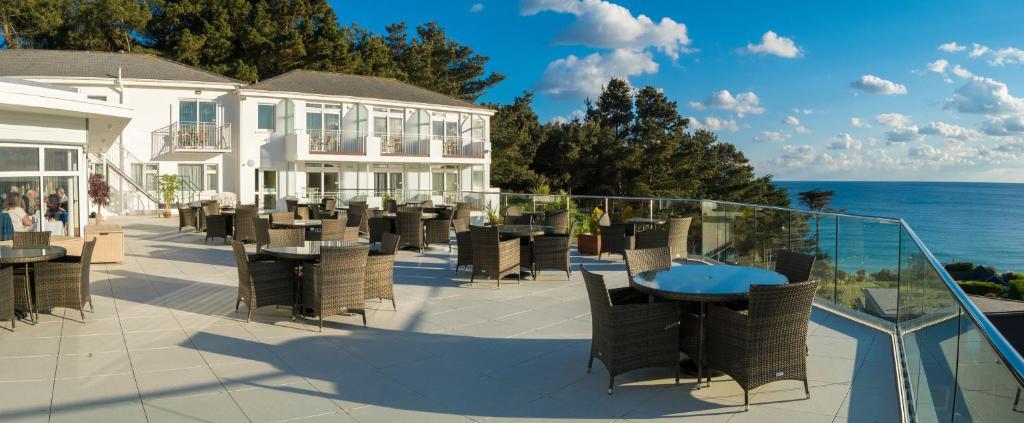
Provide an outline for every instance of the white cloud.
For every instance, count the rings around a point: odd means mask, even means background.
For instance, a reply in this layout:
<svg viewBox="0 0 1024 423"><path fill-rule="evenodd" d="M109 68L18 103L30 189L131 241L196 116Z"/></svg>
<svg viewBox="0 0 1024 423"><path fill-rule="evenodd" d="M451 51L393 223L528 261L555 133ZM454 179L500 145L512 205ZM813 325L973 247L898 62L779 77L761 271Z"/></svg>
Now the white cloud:
<svg viewBox="0 0 1024 423"><path fill-rule="evenodd" d="M851 83L850 87L859 91L870 94L897 95L903 95L907 94L907 90L905 86L873 75L868 74L862 76L857 80Z"/></svg>
<svg viewBox="0 0 1024 423"><path fill-rule="evenodd" d="M472 13L478 13L484 10L484 5L481 3L476 3L471 6L470 11Z"/></svg>
<svg viewBox="0 0 1024 423"><path fill-rule="evenodd" d="M1002 66L1006 64L1019 64L1024 63L1024 50L1019 49L1012 47L1009 47L991 51L989 63L994 66Z"/></svg>
<svg viewBox="0 0 1024 423"><path fill-rule="evenodd" d="M840 133L835 137L833 141L828 144L827 148L830 150L859 150L862 148L863 142L846 133Z"/></svg>
<svg viewBox="0 0 1024 423"><path fill-rule="evenodd" d="M971 72L964 68L959 65L955 65L952 70L952 73L958 77L966 79L972 77L973 75Z"/></svg>
<svg viewBox="0 0 1024 423"><path fill-rule="evenodd" d="M943 74L950 63L947 60L943 59L939 59L935 61L927 64L926 66L929 71L941 74Z"/></svg>
<svg viewBox="0 0 1024 423"><path fill-rule="evenodd" d="M762 35L761 44L748 43L745 49L748 53L772 55L785 58L797 58L803 55L802 49L796 45L793 39L781 36L772 31L768 31Z"/></svg>
<svg viewBox="0 0 1024 423"><path fill-rule="evenodd" d="M972 51L969 53L969 57L976 58L980 57L989 51L988 47L975 43L974 42Z"/></svg>
<svg viewBox="0 0 1024 423"><path fill-rule="evenodd" d="M804 109L799 108L795 108L794 107L793 112L798 114L809 115L813 114L813 109L809 108L802 108Z"/></svg>
<svg viewBox="0 0 1024 423"><path fill-rule="evenodd" d="M762 131L752 139L756 142L782 142L787 140L792 137L790 134L782 132L776 131Z"/></svg>
<svg viewBox="0 0 1024 423"><path fill-rule="evenodd" d="M553 116L548 122L555 123L567 123L573 120L583 120L585 117L585 112L580 109L574 109L568 117L561 115Z"/></svg>
<svg viewBox="0 0 1024 423"><path fill-rule="evenodd" d="M653 47L676 60L680 53L688 52L691 41L687 35L687 26L664 16L658 23L644 15L635 16L625 7L602 0L522 0L520 4L520 13L526 17L547 11L572 14L577 18L554 39L557 44L576 45L583 45L596 48L627 49L640 50Z"/></svg>
<svg viewBox="0 0 1024 423"><path fill-rule="evenodd" d="M647 73L656 73L660 67L653 60L650 53L619 49L606 54L594 53L582 58L572 55L565 58L556 60L548 65L535 87L538 91L559 99L568 100L577 100L584 97L595 97L612 77L627 77Z"/></svg>
<svg viewBox="0 0 1024 423"><path fill-rule="evenodd" d="M799 126L800 122L798 118L794 116L786 116L788 117L784 118L782 122L788 125L795 126Z"/></svg>
<svg viewBox="0 0 1024 423"><path fill-rule="evenodd" d="M886 140L890 143L919 142L923 140L925 136L918 134L918 126L908 126L904 127L896 127L885 132Z"/></svg>
<svg viewBox="0 0 1024 423"><path fill-rule="evenodd" d="M976 140L981 138L981 133L976 130L963 127L938 121L934 121L926 124L918 129L918 133L924 135L938 135L948 139L954 139L962 141L967 141Z"/></svg>
<svg viewBox="0 0 1024 423"><path fill-rule="evenodd" d="M853 127L860 128L869 128L872 126L871 125L857 117L853 117L851 118L850 119L850 123Z"/></svg>
<svg viewBox="0 0 1024 423"><path fill-rule="evenodd" d="M735 132L739 131L739 127L735 119L723 119L713 116L707 116L702 122L699 118L693 117L689 117L691 127L695 129L705 129L714 132L726 131L731 132Z"/></svg>
<svg viewBox="0 0 1024 423"><path fill-rule="evenodd" d="M1006 84L989 78L975 76L970 78L964 85L955 91L953 97L948 100L944 108L950 110L955 110L962 113L967 113L991 115L1006 115L1024 112L1024 99L1010 95Z"/></svg>
<svg viewBox="0 0 1024 423"><path fill-rule="evenodd" d="M760 114L766 110L760 105L758 96L752 92L739 93L735 97L727 90L722 90L712 93L704 101L692 101L688 103L689 107L698 110L702 110L710 108L734 111L740 118L747 114Z"/></svg>
<svg viewBox="0 0 1024 423"><path fill-rule="evenodd" d="M911 122L911 116L905 115L898 113L883 113L875 116L876 122L891 128L898 128L906 126Z"/></svg>
<svg viewBox="0 0 1024 423"><path fill-rule="evenodd" d="M950 43L945 43L939 46L938 49L945 52L958 52L966 50L966 46L959 45L955 42L948 42Z"/></svg>
<svg viewBox="0 0 1024 423"><path fill-rule="evenodd" d="M785 145L781 146L781 150L782 154L770 162L783 167L802 167L807 166L815 162L817 158L817 151L813 146L804 144L798 145Z"/></svg>
<svg viewBox="0 0 1024 423"><path fill-rule="evenodd" d="M981 130L986 134L994 136L1019 136L1024 135L1024 116L1018 115L1001 118L990 118L981 123Z"/></svg>

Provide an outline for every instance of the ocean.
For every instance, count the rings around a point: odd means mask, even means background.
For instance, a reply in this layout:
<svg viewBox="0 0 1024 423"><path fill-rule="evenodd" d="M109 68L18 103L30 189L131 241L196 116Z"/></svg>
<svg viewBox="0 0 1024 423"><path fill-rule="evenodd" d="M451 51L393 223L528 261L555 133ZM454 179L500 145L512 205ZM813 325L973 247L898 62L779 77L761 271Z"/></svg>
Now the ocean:
<svg viewBox="0 0 1024 423"><path fill-rule="evenodd" d="M965 261L993 266L1000 271L1024 271L1024 184L994 183L920 182L835 182L813 181L776 181L778 185L788 190L794 207L803 208L797 197L797 193L817 188L835 191L831 207L849 213L904 219L936 257L942 262Z"/></svg>

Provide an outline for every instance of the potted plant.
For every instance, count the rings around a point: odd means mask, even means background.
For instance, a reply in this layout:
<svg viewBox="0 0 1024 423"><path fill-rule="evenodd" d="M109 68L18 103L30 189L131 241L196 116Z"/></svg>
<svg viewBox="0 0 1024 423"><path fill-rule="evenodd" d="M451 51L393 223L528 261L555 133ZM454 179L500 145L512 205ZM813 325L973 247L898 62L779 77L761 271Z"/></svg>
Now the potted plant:
<svg viewBox="0 0 1024 423"><path fill-rule="evenodd" d="M89 176L88 185L89 183L88 194L91 199L91 201L97 208L95 214L95 223L99 225L102 221L102 208L109 205L109 193L110 187L103 176L99 174L93 174Z"/></svg>
<svg viewBox="0 0 1024 423"><path fill-rule="evenodd" d="M175 197L175 193L182 188L182 181L178 175L161 175L159 178L161 192L165 207L163 214L163 218L169 218L172 216L171 209Z"/></svg>
<svg viewBox="0 0 1024 423"><path fill-rule="evenodd" d="M485 207L486 223L488 225L496 225L501 224L500 218L498 214L496 209L489 204Z"/></svg>
<svg viewBox="0 0 1024 423"><path fill-rule="evenodd" d="M599 255L601 244L600 241L600 228L599 221L603 211L599 208L595 207L589 216L585 216L581 223L577 229L577 248L580 254L589 255Z"/></svg>

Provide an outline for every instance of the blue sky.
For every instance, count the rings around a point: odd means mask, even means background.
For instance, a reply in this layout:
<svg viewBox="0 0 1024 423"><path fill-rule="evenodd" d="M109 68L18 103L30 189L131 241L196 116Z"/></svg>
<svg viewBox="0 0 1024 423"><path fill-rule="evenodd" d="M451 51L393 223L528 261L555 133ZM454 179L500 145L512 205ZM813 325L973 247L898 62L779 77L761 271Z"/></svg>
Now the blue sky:
<svg viewBox="0 0 1024 423"><path fill-rule="evenodd" d="M610 75L625 77L636 87L650 85L661 88L695 124L713 128L723 140L734 143L747 154L760 174L770 173L781 179L991 181L1024 183L1024 49L1024 34L1019 30L1024 1L724 1L482 0L431 2L394 0L385 3L331 0L343 24L354 22L380 33L389 22L404 21L413 26L433 19L441 23L451 37L490 57L489 68L508 77L480 100L504 103L525 90L535 91L535 108L543 120L571 117Z"/></svg>

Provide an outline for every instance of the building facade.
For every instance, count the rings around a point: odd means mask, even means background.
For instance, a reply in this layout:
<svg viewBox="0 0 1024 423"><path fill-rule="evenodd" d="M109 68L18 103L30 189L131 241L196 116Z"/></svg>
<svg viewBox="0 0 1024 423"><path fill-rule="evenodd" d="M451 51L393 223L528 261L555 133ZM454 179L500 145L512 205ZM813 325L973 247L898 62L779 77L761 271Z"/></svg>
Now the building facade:
<svg viewBox="0 0 1024 423"><path fill-rule="evenodd" d="M150 55L117 53L39 50L1 50L0 76L73 88L95 102L132 109L131 121L107 149L85 156L92 172L105 174L114 191L109 211L113 213L147 212L160 208L159 175L181 175L185 187L175 196L180 203L234 192L240 203L258 203L263 210L282 208L286 197L315 200L327 194L345 201L357 198L378 204L387 196L412 201L454 201L452 192L459 190L489 191L489 125L490 109L390 79L309 71L294 71L252 85Z"/></svg>

